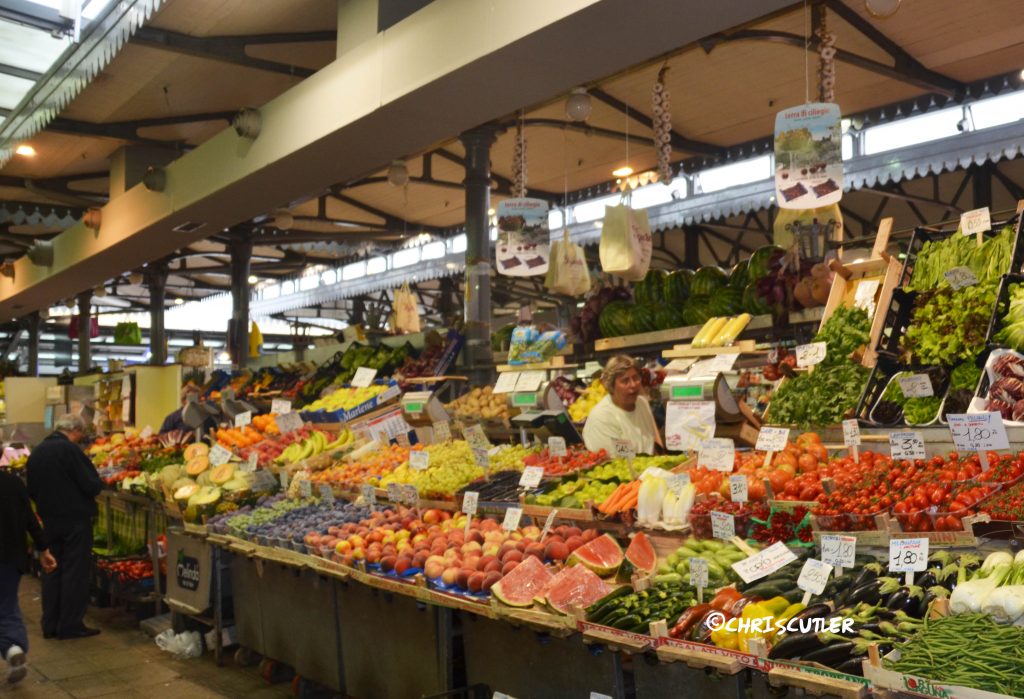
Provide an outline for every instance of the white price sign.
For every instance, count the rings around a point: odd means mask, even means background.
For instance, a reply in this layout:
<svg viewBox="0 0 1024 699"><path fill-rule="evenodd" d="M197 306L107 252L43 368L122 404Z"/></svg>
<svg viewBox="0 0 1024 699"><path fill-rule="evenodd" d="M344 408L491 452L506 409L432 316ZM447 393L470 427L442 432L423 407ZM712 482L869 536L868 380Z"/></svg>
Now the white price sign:
<svg viewBox="0 0 1024 699"><path fill-rule="evenodd" d="M148 440L153 434L153 429L151 425L146 425L140 433L139 437L143 440Z"/></svg>
<svg viewBox="0 0 1024 699"><path fill-rule="evenodd" d="M278 414L275 421L281 434L286 434L301 428L304 425L301 417L297 412L287 412L289 413Z"/></svg>
<svg viewBox="0 0 1024 699"><path fill-rule="evenodd" d="M507 509L502 525L502 528L507 531L513 531L518 529L523 512L522 508L516 507L512 507Z"/></svg>
<svg viewBox="0 0 1024 699"><path fill-rule="evenodd" d="M733 440L729 438L706 439L701 446L698 458L698 465L713 470L728 472L733 470L735 462L735 446Z"/></svg>
<svg viewBox="0 0 1024 699"><path fill-rule="evenodd" d="M711 511L710 516L712 528L712 536L717 539L730 540L736 535L735 528L735 520L733 515L717 511Z"/></svg>
<svg viewBox="0 0 1024 699"><path fill-rule="evenodd" d="M891 539L889 549L889 572L920 572L926 570L928 562L929 550L929 538L909 538L907 539Z"/></svg>
<svg viewBox="0 0 1024 699"><path fill-rule="evenodd" d="M545 522L541 535L540 539L541 543L545 539L554 523L557 513L557 509L552 509L547 516Z"/></svg>
<svg viewBox="0 0 1024 699"><path fill-rule="evenodd" d="M279 482L282 489L287 490L289 486L289 475L287 471L281 471L279 474Z"/></svg>
<svg viewBox="0 0 1024 699"><path fill-rule="evenodd" d="M419 492L415 485L408 484L403 486L402 487L402 495L401 500L411 507L418 507L419 501Z"/></svg>
<svg viewBox="0 0 1024 699"><path fill-rule="evenodd" d="M544 474L544 468L540 466L530 466L525 468L519 481L519 486L526 488L536 488L540 483Z"/></svg>
<svg viewBox="0 0 1024 699"><path fill-rule="evenodd" d="M490 468L490 459L489 450L486 449L472 448L473 457L475 462L478 466L488 472Z"/></svg>
<svg viewBox="0 0 1024 699"><path fill-rule="evenodd" d="M292 411L292 404L290 400L286 399L273 399L271 403L271 414L285 414Z"/></svg>
<svg viewBox="0 0 1024 699"><path fill-rule="evenodd" d="M747 584L771 574L793 561L797 560L797 556L781 542L777 542L754 555L732 564L732 567Z"/></svg>
<svg viewBox="0 0 1024 699"><path fill-rule="evenodd" d="M374 486L370 484L365 484L361 486L361 492L364 502L368 508L373 508L376 504L376 490Z"/></svg>
<svg viewBox="0 0 1024 699"><path fill-rule="evenodd" d="M240 472L254 472L257 470L259 454L254 450L249 453L249 454L247 459L241 462L239 469Z"/></svg>
<svg viewBox="0 0 1024 699"><path fill-rule="evenodd" d="M1009 450L1009 441L1001 415L998 411L974 414L948 414L947 418L950 432L954 443L958 450L969 451ZM987 463L982 463L983 468L987 467Z"/></svg>
<svg viewBox="0 0 1024 699"><path fill-rule="evenodd" d="M960 266L949 269L943 273L946 280L955 291L965 287L975 285L979 283L979 281L971 269L967 267Z"/></svg>
<svg viewBox="0 0 1024 699"><path fill-rule="evenodd" d="M827 342L813 342L808 344L798 345L795 349L796 359L798 367L807 367L815 365L822 362L826 358L827 350Z"/></svg>
<svg viewBox="0 0 1024 699"><path fill-rule="evenodd" d="M858 283L855 293L854 302L855 307L866 311L873 316L875 308L875 298L881 282L877 279L863 280Z"/></svg>
<svg viewBox="0 0 1024 699"><path fill-rule="evenodd" d="M698 557L691 557L689 560L689 583L692 587L703 588L708 586L709 571L708 562L706 559Z"/></svg>
<svg viewBox="0 0 1024 699"><path fill-rule="evenodd" d="M499 375L492 392L495 394L504 394L513 392L519 377L519 372L504 372Z"/></svg>
<svg viewBox="0 0 1024 699"><path fill-rule="evenodd" d="M822 535L820 540L821 550L821 560L828 565L846 568L852 568L855 564L857 538L853 536L837 535L832 535Z"/></svg>
<svg viewBox="0 0 1024 699"><path fill-rule="evenodd" d="M894 432L889 434L889 439L891 455L893 459L922 459L926 458L926 454L924 440L921 432L917 431L905 431L901 432Z"/></svg>
<svg viewBox="0 0 1024 699"><path fill-rule="evenodd" d="M356 387L367 387L371 385L377 374L377 370L375 369L364 367L358 367L351 381L351 386Z"/></svg>
<svg viewBox="0 0 1024 699"><path fill-rule="evenodd" d="M429 466L430 460L430 455L428 452L420 450L415 450L409 452L409 464L412 469L420 471L426 470Z"/></svg>
<svg viewBox="0 0 1024 699"><path fill-rule="evenodd" d="M744 502L748 501L748 480L746 474L735 474L729 476L730 492L732 502Z"/></svg>
<svg viewBox="0 0 1024 699"><path fill-rule="evenodd" d="M475 515L478 509L479 493L475 491L469 491L463 494L462 512L470 516Z"/></svg>
<svg viewBox="0 0 1024 699"><path fill-rule="evenodd" d="M849 419L842 422L844 446L849 447L856 446L860 446L861 442L861 435L858 420L854 419Z"/></svg>
<svg viewBox="0 0 1024 699"><path fill-rule="evenodd" d="M666 449L670 451L697 451L705 440L713 437L715 428L715 403L711 401L669 401L666 408L665 431Z"/></svg>
<svg viewBox="0 0 1024 699"><path fill-rule="evenodd" d="M567 447L565 439L562 437L553 436L548 439L548 448L550 456L555 457L562 457L567 455Z"/></svg>
<svg viewBox="0 0 1024 699"><path fill-rule="evenodd" d="M961 216L960 223L960 229L963 235L975 235L987 231L991 229L991 222L990 211L988 207L981 208L964 212Z"/></svg>
<svg viewBox="0 0 1024 699"><path fill-rule="evenodd" d="M251 424L252 420L252 411L245 411L244 412L237 414L234 419L234 427L243 427Z"/></svg>
<svg viewBox="0 0 1024 699"><path fill-rule="evenodd" d="M685 487L690 484L690 475L686 472L677 474L673 474L666 478L666 482L667 488L677 496L681 495Z"/></svg>
<svg viewBox="0 0 1024 699"><path fill-rule="evenodd" d="M686 376L688 380L714 378L717 374L731 371L739 355L734 352L729 353L725 353L706 359L696 361L691 367Z"/></svg>
<svg viewBox="0 0 1024 699"><path fill-rule="evenodd" d="M897 381L904 396L908 398L917 397L930 397L935 396L931 380L926 374L914 374L909 376L904 376L898 377Z"/></svg>
<svg viewBox="0 0 1024 699"><path fill-rule="evenodd" d="M537 391L545 378L545 373L542 371L525 371L520 374L516 383L515 392L520 393L532 393Z"/></svg>
<svg viewBox="0 0 1024 699"><path fill-rule="evenodd" d="M300 479L299 482L299 492L300 496L304 498L308 498L312 496L312 483L307 479Z"/></svg>
<svg viewBox="0 0 1024 699"><path fill-rule="evenodd" d="M466 440L469 444L471 448L486 450L491 446L487 438L481 425L477 424L473 424L465 427L463 431Z"/></svg>
<svg viewBox="0 0 1024 699"><path fill-rule="evenodd" d="M433 438L435 443L445 442L451 440L451 431L449 422L443 420L432 423Z"/></svg>
<svg viewBox="0 0 1024 699"><path fill-rule="evenodd" d="M322 484L319 488L321 499L325 504L333 505L335 499L333 491L331 487L326 484Z"/></svg>
<svg viewBox="0 0 1024 699"><path fill-rule="evenodd" d="M790 432L790 428L772 427L761 427L755 447L758 450L769 452L778 452L782 451L786 448L788 441Z"/></svg>
<svg viewBox="0 0 1024 699"><path fill-rule="evenodd" d="M387 498L394 503L401 503L403 500L403 491L400 483L389 483L387 486Z"/></svg>
<svg viewBox="0 0 1024 699"><path fill-rule="evenodd" d="M625 459L631 461L636 457L636 450L632 442L628 440L613 440L615 457Z"/></svg>
<svg viewBox="0 0 1024 699"><path fill-rule="evenodd" d="M225 463L231 459L231 452L219 444L216 444L209 452L208 456L210 464L214 466L218 466Z"/></svg>
<svg viewBox="0 0 1024 699"><path fill-rule="evenodd" d="M829 577L833 570L832 566L822 561L810 558L805 561L797 581L797 586L806 592L816 595L822 594L828 582Z"/></svg>

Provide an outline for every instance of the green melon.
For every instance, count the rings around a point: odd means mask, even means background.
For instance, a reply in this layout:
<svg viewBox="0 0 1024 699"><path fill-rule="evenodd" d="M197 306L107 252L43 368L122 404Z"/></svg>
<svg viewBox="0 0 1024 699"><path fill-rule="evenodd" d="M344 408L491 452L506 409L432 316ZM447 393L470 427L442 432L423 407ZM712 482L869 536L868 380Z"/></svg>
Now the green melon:
<svg viewBox="0 0 1024 699"><path fill-rule="evenodd" d="M738 314L742 309L742 291L730 287L726 287L717 291L710 299L709 305L712 316L730 316Z"/></svg>
<svg viewBox="0 0 1024 699"><path fill-rule="evenodd" d="M724 271L717 267L709 266L701 268L695 273L691 283L690 292L694 295L710 296L716 292L716 290L726 285L728 279Z"/></svg>
<svg viewBox="0 0 1024 699"><path fill-rule="evenodd" d="M767 245L760 248L753 253L749 259L747 269L747 276L749 281L756 281L768 275L778 263L785 252L782 248L772 245Z"/></svg>
<svg viewBox="0 0 1024 699"><path fill-rule="evenodd" d="M666 290L667 300L682 303L690 296L690 288L694 272L688 269L681 269L672 273L666 283Z"/></svg>
<svg viewBox="0 0 1024 699"><path fill-rule="evenodd" d="M741 303L743 310L754 315L761 315L771 313L771 306L764 301L759 295L757 291L757 281L750 281L743 291Z"/></svg>
<svg viewBox="0 0 1024 699"><path fill-rule="evenodd" d="M686 304L682 313L682 318L684 326L689 326L702 325L714 315L710 309L710 299L705 296L693 296Z"/></svg>
<svg viewBox="0 0 1024 699"><path fill-rule="evenodd" d="M748 282L748 260L743 260L734 265L730 272L728 282L729 286L742 292Z"/></svg>

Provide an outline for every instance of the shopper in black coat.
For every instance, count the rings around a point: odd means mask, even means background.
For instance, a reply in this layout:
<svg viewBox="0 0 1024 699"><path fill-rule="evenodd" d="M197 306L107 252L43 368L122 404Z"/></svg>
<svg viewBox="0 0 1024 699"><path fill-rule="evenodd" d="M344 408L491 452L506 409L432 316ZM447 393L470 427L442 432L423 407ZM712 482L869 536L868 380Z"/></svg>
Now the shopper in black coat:
<svg viewBox="0 0 1024 699"><path fill-rule="evenodd" d="M92 561L92 521L97 512L95 499L102 489L102 483L92 463L77 444L84 437L85 427L81 418L75 415L65 415L56 423L56 431L41 442L31 453L27 463L28 489L43 523L51 550L59 566L56 572L44 575L42 593L42 622L44 638L79 638L98 634L99 630L87 628L83 621L88 604Z"/></svg>
<svg viewBox="0 0 1024 699"><path fill-rule="evenodd" d="M36 549L40 551L40 561L45 571L52 572L56 567L56 561L48 550L43 530L31 506L27 489L19 477L0 470L0 655L8 664L7 682L16 683L27 675L28 636L20 610L18 598L18 591L21 575L27 570L29 561L27 535L31 535Z"/></svg>

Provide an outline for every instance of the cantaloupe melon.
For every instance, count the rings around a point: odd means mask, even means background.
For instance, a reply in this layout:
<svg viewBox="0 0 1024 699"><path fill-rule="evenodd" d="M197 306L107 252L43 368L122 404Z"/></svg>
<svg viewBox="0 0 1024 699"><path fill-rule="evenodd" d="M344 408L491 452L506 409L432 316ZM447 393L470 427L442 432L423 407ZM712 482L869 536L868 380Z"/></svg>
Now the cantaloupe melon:
<svg viewBox="0 0 1024 699"><path fill-rule="evenodd" d="M201 486L195 483L188 483L175 490L174 499L180 506L186 506L188 503L190 498L200 490Z"/></svg>
<svg viewBox="0 0 1024 699"><path fill-rule="evenodd" d="M197 455L188 460L186 464L186 474L193 476L197 476L209 468L209 458L205 455Z"/></svg>
<svg viewBox="0 0 1024 699"><path fill-rule="evenodd" d="M171 484L170 489L172 492L176 493L178 490L187 485L195 485L196 481L190 477L184 476L177 479Z"/></svg>
<svg viewBox="0 0 1024 699"><path fill-rule="evenodd" d="M211 470L206 470L200 474L196 479L196 483L201 486L206 486L213 485L211 478Z"/></svg>
<svg viewBox="0 0 1024 699"><path fill-rule="evenodd" d="M187 462L198 456L207 456L209 452L209 448L207 444L200 442L189 444L184 451L184 457Z"/></svg>
<svg viewBox="0 0 1024 699"><path fill-rule="evenodd" d="M212 484L220 486L232 479L234 475L234 466L230 463L226 462L212 469L210 473L210 480Z"/></svg>
<svg viewBox="0 0 1024 699"><path fill-rule="evenodd" d="M183 464L171 464L162 468L159 475L160 479L167 488L171 488L176 481L184 475L183 470L184 472Z"/></svg>

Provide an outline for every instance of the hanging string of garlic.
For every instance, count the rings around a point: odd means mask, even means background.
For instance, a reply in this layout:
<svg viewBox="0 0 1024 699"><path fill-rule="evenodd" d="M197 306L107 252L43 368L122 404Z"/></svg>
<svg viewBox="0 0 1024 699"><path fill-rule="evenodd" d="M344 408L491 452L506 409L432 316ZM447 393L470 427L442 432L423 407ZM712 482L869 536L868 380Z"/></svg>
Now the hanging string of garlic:
<svg viewBox="0 0 1024 699"><path fill-rule="evenodd" d="M514 153L513 164L513 192L514 196L519 198L526 197L527 193L526 182L527 178L526 169L526 145L524 131L523 116L521 112L520 118L517 122Z"/></svg>
<svg viewBox="0 0 1024 699"><path fill-rule="evenodd" d="M654 141L657 152L657 168L660 180L667 186L673 178L670 162L672 153L671 137L672 129L670 106L670 95L665 83L665 75L669 69L666 64L659 72L652 91Z"/></svg>
<svg viewBox="0 0 1024 699"><path fill-rule="evenodd" d="M835 46L835 35L828 31L827 26L825 9L822 8L820 23L815 32L819 40L819 54L820 58L819 69L819 96L821 102L830 103L835 102L835 83L836 79L835 60L836 51Z"/></svg>

